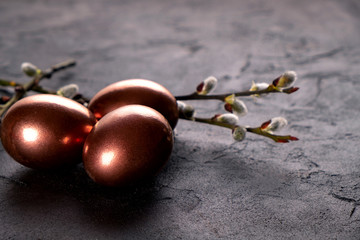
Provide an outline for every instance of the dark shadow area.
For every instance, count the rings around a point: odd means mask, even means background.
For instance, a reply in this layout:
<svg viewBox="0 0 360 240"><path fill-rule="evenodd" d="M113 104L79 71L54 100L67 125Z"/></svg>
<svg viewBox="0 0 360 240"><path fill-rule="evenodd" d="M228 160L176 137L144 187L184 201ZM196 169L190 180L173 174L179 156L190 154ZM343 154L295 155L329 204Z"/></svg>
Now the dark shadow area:
<svg viewBox="0 0 360 240"><path fill-rule="evenodd" d="M48 212L49 214L62 203L66 204L69 198L71 205L67 206L63 206L64 211L80 212L83 219L87 219L91 222L95 222L98 225L106 227L111 226L124 227L128 225L133 225L146 214L146 210L152 206L156 194L155 179L149 179L145 182L124 188L110 188L101 186L95 183L87 176L81 164L80 165L74 168L57 171L46 171L30 170L20 173L20 176L12 176L17 180L17 184L7 192L7 200L11 203L12 207L16 208L27 215L31 215L35 216L40 211ZM65 218L59 221L66 221ZM72 219L67 220L72 222Z"/></svg>

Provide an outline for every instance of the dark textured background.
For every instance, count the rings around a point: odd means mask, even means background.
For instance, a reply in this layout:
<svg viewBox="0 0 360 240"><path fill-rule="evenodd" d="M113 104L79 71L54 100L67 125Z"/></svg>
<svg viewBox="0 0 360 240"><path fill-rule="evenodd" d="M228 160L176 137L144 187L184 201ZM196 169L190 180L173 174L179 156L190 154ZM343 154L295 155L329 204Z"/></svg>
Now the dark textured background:
<svg viewBox="0 0 360 240"><path fill-rule="evenodd" d="M297 84L301 89L292 95L274 94L255 101L250 98L244 98L250 113L240 121L244 124L255 126L272 117L283 116L289 120L289 127L282 132L299 137L300 141L287 144L275 144L270 140L249 134L244 142L234 143L228 130L195 123L180 121L176 129L176 141L171 159L160 175L142 186L126 190L108 189L97 186L86 175L81 165L69 171L57 172L41 172L28 169L14 162L1 147L0 168L0 239L285 239L360 239L360 162L359 158L360 52L360 3L355 0L284 1L244 0L148 1L144 0L128 1L23 1L0 1L0 77L27 81L20 71L22 61L30 61L43 69L68 58L75 58L78 62L76 68L57 74L43 85L55 89L67 83L77 83L88 98L108 84L127 78L147 78L164 85L175 95L190 93L199 82L211 74L220 79L217 92L249 89L252 80L269 82L286 70L296 70L299 77ZM219 102L193 102L201 117L223 111Z"/></svg>

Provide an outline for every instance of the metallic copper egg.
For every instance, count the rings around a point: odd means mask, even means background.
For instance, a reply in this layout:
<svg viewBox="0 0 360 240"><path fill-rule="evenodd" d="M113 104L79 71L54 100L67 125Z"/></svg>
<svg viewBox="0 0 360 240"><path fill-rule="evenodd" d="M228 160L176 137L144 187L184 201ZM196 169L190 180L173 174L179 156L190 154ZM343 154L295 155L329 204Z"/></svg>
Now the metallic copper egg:
<svg viewBox="0 0 360 240"><path fill-rule="evenodd" d="M87 108L72 100L63 97L52 95L43 94L27 97L22 99L16 103L8 110L3 119L1 129L1 137L2 143L6 151L18 162L28 167L38 169L46 169L62 167L81 162L82 152L83 145L87 136L96 122L96 118Z"/></svg>
<svg viewBox="0 0 360 240"><path fill-rule="evenodd" d="M94 113L95 117L99 119L108 113L118 108L126 105L135 104L144 105L153 108L162 114L169 122L172 128L175 128L178 120L178 111L176 99L165 87L153 81L141 79L131 79L117 82L106 87L97 93L92 99L89 104L89 109Z"/></svg>
<svg viewBox="0 0 360 240"><path fill-rule="evenodd" d="M85 169L89 176L97 183L108 186L122 186L131 185L156 174L166 163L171 153L173 145L173 135L171 127L167 121L160 113L153 109L142 105L129 105L117 109L109 113L99 120L88 136L85 142L83 154L83 161Z"/></svg>

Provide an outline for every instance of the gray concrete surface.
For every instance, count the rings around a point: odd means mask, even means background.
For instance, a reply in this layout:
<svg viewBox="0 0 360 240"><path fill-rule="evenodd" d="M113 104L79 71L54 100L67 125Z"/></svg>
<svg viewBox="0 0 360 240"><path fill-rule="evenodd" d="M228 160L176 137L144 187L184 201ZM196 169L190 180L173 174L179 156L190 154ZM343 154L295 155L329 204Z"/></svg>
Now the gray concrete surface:
<svg viewBox="0 0 360 240"><path fill-rule="evenodd" d="M289 127L281 132L299 136L300 141L287 144L276 144L267 139L249 134L244 142L234 143L228 130L195 123L180 121L176 129L176 142L171 159L159 176L141 186L124 190L108 189L95 185L86 175L81 165L71 170L59 172L41 172L28 169L14 162L1 147L0 168L0 239L360 239L360 164L359 153L360 83L360 3L355 0L320 0L314 1L216 0L96 1L0 1L0 77L27 81L20 71L20 64L25 60L44 68L70 57L79 61L76 68L58 74L43 85L50 88L57 88L68 83L77 83L85 95L90 97L103 87L118 80L133 78L145 78L161 83L175 95L190 93L198 82L210 75L218 77L220 81L217 92L249 89L252 80L270 81L286 70L296 70L299 77L297 84L301 89L292 95L269 95L257 101L245 98L250 113L240 121L244 124L255 126L272 117L281 116L288 118ZM222 111L222 106L217 102L193 102L200 117Z"/></svg>

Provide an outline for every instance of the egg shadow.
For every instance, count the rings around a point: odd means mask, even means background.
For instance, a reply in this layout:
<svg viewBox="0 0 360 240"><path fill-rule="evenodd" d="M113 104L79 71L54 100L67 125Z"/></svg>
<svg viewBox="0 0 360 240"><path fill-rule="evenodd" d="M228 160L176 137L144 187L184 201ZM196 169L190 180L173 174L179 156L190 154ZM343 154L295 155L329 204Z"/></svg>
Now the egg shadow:
<svg viewBox="0 0 360 240"><path fill-rule="evenodd" d="M16 179L16 184L8 190L6 197L16 211L26 214L26 218L37 217L41 216L45 220L42 227L47 227L46 218L50 221L55 219L60 224L67 224L72 221L77 224L85 226L90 225L95 225L100 228L115 228L120 229L136 225L141 219L147 215L147 210L150 210L156 197L156 183L155 179L149 179L145 182L124 188L110 188L98 185L91 180L87 175L82 165L79 165L73 168L54 171L43 171L27 169L12 177L12 179ZM61 212L56 216L52 216L57 212Z"/></svg>
<svg viewBox="0 0 360 240"><path fill-rule="evenodd" d="M195 205L187 192L174 192L170 189L164 188L163 184L182 163L183 159L179 156L178 151L188 151L188 146L181 141L177 140L174 146L174 152L167 164L158 175L132 186L117 188L105 187L95 183L88 177L82 164L69 168L51 171L43 171L26 168L19 165L17 171L11 175L11 186L7 188L5 197L12 207L7 210L17 218L23 218L24 223L39 229L52 229L56 232L55 228L62 224L66 226L73 224L85 228L93 225L99 232L115 228L117 233L134 231L156 212L160 204L178 204L168 200L169 196L173 199L179 197L186 200L184 204ZM38 218L43 220L30 221Z"/></svg>

